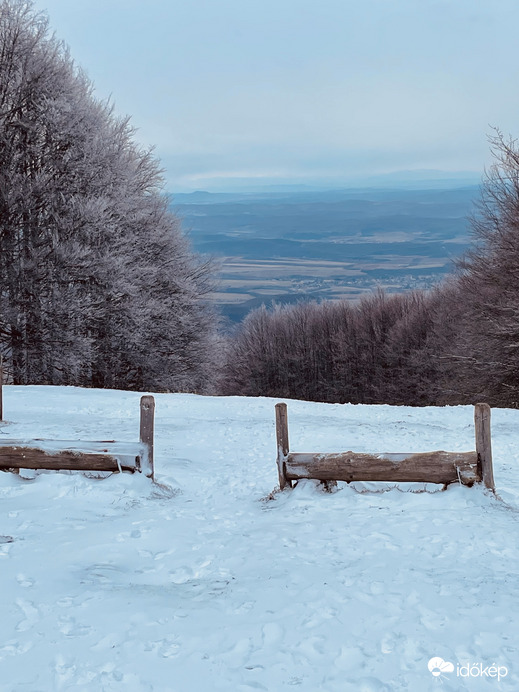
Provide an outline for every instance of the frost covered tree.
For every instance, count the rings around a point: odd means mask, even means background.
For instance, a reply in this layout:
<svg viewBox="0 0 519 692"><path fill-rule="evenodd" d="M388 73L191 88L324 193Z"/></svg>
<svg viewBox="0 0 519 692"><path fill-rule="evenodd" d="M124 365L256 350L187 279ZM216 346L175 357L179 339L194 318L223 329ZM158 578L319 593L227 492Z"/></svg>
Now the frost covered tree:
<svg viewBox="0 0 519 692"><path fill-rule="evenodd" d="M479 398L495 405L519 407L519 143L496 130L490 141L494 160L485 177L478 206L471 220L475 242L472 249L460 264L461 273L459 284L464 300L465 315L463 331L459 331L456 357L461 366L465 365L462 381L464 398L474 400Z"/></svg>
<svg viewBox="0 0 519 692"><path fill-rule="evenodd" d="M438 330L444 321L435 319L443 302L437 292L429 294L421 292L399 295L388 295L380 291L354 304L344 301L324 301L274 307L268 311L264 306L250 313L229 343L227 360L221 387L223 393L230 394L278 396L330 402L413 404L433 403L438 395L437 384L443 363L437 356Z"/></svg>
<svg viewBox="0 0 519 692"><path fill-rule="evenodd" d="M2 0L0 8L0 346L13 383L45 383L141 389L202 389L211 373L216 319L206 299L211 286L211 267L192 252L163 192L160 168L152 154L136 146L129 120L116 117L111 106L94 98L92 84L72 60L66 47L51 34L46 16L35 12L31 0Z"/></svg>

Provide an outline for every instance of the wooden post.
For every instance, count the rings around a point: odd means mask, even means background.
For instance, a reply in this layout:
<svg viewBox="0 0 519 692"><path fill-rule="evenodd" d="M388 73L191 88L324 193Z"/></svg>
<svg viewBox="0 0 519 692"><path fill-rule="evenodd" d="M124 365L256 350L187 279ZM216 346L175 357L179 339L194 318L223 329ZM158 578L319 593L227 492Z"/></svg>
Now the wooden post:
<svg viewBox="0 0 519 692"><path fill-rule="evenodd" d="M495 491L492 457L491 442L491 414L490 405L483 403L476 404L474 412L475 426L476 450L478 458L478 464L480 467L482 480L486 488Z"/></svg>
<svg viewBox="0 0 519 692"><path fill-rule="evenodd" d="M3 380L3 359L1 355L0 356L0 421L3 421L3 394L2 390Z"/></svg>
<svg viewBox="0 0 519 692"><path fill-rule="evenodd" d="M154 461L153 457L154 431L154 419L155 401L153 396L147 395L141 397L140 406L140 442L147 446L147 462L142 469L147 476L154 479Z"/></svg>
<svg viewBox="0 0 519 692"><path fill-rule="evenodd" d="M279 403L275 405L276 417L276 430L277 452L277 461L279 481L280 490L283 490L287 485L292 488L292 483L286 477L286 459L289 453L288 421L287 416L287 407L285 403Z"/></svg>

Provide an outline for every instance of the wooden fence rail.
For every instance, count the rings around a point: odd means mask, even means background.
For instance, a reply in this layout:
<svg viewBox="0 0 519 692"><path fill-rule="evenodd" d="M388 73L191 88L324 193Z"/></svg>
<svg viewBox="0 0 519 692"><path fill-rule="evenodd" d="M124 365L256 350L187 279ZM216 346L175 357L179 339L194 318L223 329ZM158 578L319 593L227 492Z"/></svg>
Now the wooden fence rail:
<svg viewBox="0 0 519 692"><path fill-rule="evenodd" d="M276 415L277 461L280 489L293 486L291 482L306 478L316 479L322 482L331 481L370 481L438 483L446 485L456 482L471 486L481 482L490 490L495 491L492 464L490 421L490 407L484 403L476 404L474 414L476 451L454 452L437 451L422 453L397 453L369 454L352 452L330 453L293 453L289 451L288 421L286 404L280 403L275 406Z"/></svg>
<svg viewBox="0 0 519 692"><path fill-rule="evenodd" d="M3 421L3 359L1 355L0 356L0 422Z"/></svg>
<svg viewBox="0 0 519 692"><path fill-rule="evenodd" d="M154 475L153 440L155 403L153 396L142 396L140 403L140 442L90 441L72 441L36 439L30 440L0 440L0 470L18 471L22 468L31 469L101 471L120 471L141 472L153 479Z"/></svg>

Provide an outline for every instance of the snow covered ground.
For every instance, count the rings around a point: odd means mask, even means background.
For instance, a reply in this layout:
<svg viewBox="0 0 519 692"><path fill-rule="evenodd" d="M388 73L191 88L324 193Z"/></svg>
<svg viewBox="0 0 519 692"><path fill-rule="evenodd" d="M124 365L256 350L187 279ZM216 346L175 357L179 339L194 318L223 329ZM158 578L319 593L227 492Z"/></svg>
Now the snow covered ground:
<svg viewBox="0 0 519 692"><path fill-rule="evenodd" d="M328 692L427 692L431 690L519 690L519 411L493 410L494 469L499 500L478 489L453 486L441 493L436 486L395 488L378 484L341 485L330 495L310 481L267 500L276 485L274 400L200 397L193 395L156 395L156 484L139 475L115 474L100 480L77 473L24 473L28 478L0 472L0 586L1 592L0 691L48 692L53 690L187 692L323 691ZM474 449L471 407L411 409L403 407L314 404L288 401L291 448L295 451L395 452ZM139 393L48 387L5 387L3 437L136 440L138 436ZM427 666L433 656L444 660L443 673L434 676Z"/></svg>

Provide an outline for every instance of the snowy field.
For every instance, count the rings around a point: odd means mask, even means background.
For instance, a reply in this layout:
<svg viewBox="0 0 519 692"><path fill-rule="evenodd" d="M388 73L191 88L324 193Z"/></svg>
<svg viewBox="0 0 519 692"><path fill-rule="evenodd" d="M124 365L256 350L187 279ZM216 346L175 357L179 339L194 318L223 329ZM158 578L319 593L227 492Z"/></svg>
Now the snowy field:
<svg viewBox="0 0 519 692"><path fill-rule="evenodd" d="M268 500L276 485L274 400L156 395L156 481L123 473L97 480L78 473L1 473L0 584L2 597L0 652L0 691L11 692L94 691L221 692L398 692L519 690L519 411L494 410L492 422L497 499L479 488L452 487L440 493L437 486L390 487L382 484L340 484L336 493L324 493L311 480ZM473 449L473 411L471 407L413 409L402 407L334 405L288 401L291 450L393 452ZM138 439L139 393L48 387L4 387L4 418L0 434L14 438L111 439L132 441ZM443 671L427 669L432 657L444 659Z"/></svg>

